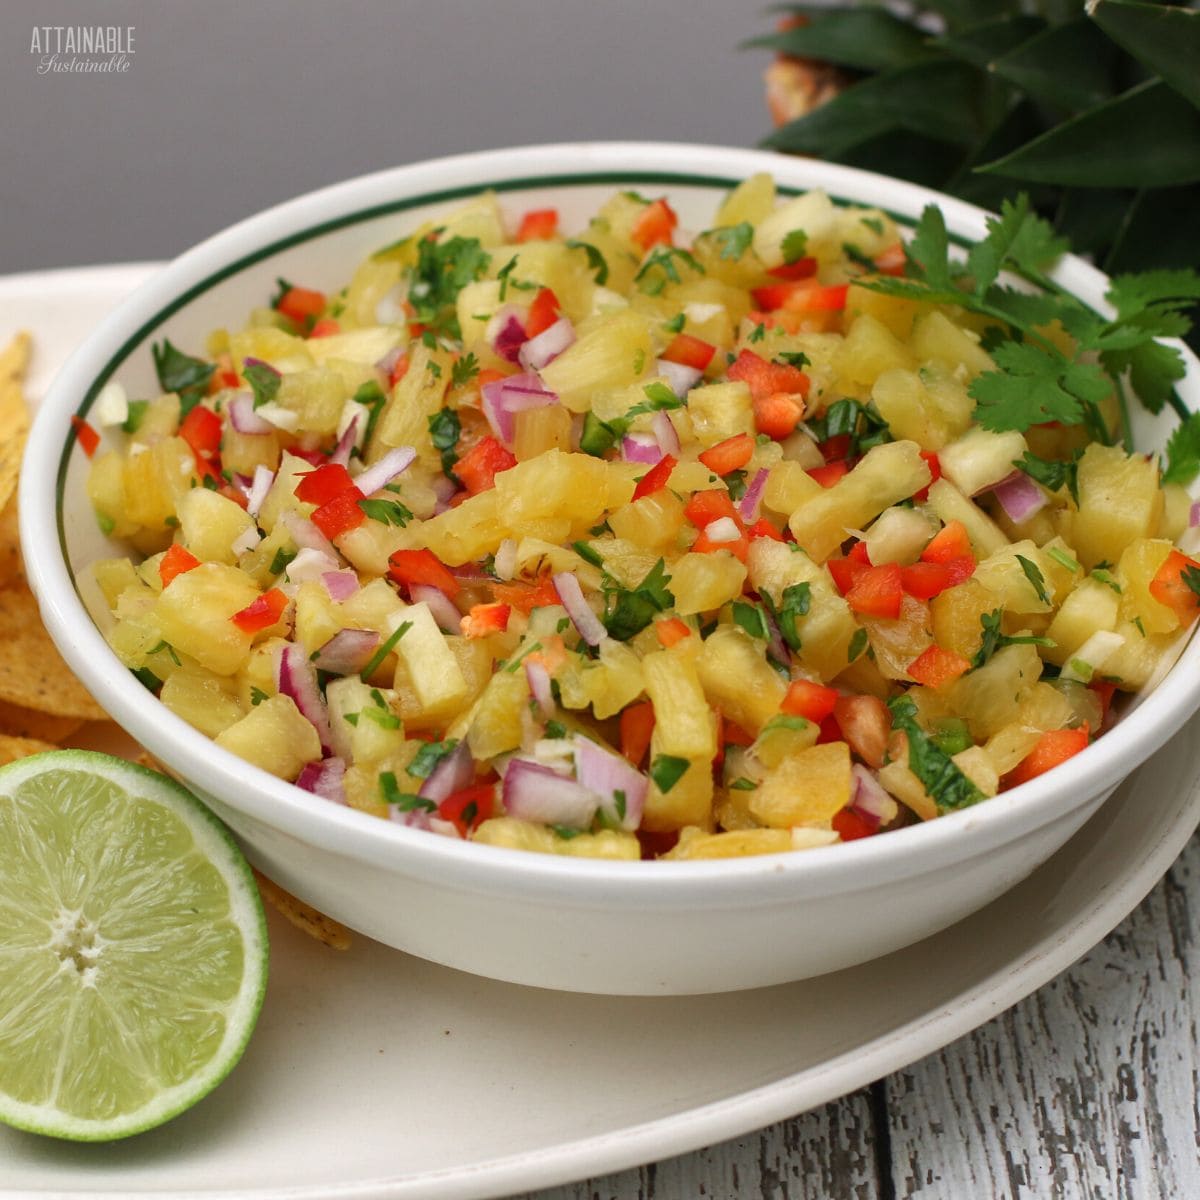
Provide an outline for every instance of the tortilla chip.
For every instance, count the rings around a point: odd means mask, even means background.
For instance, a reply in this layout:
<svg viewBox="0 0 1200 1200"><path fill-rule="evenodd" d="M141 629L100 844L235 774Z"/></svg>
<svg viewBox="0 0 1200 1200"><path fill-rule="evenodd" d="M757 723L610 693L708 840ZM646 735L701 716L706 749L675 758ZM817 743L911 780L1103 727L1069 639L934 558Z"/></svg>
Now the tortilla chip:
<svg viewBox="0 0 1200 1200"><path fill-rule="evenodd" d="M58 746L52 743L33 738L16 737L5 734L0 734L0 765L6 764L21 758L34 754L57 750Z"/></svg>
<svg viewBox="0 0 1200 1200"><path fill-rule="evenodd" d="M31 592L23 584L0 593L0 700L34 711L87 720L107 720L107 715L70 671L43 627L36 602Z"/></svg>
<svg viewBox="0 0 1200 1200"><path fill-rule="evenodd" d="M81 728L84 722L81 718L58 716L52 713L43 712L0 701L0 734L36 739L59 744Z"/></svg>
<svg viewBox="0 0 1200 1200"><path fill-rule="evenodd" d="M347 950L352 942L350 931L336 921L300 900L255 869L254 874L264 899L295 927L329 947L339 950Z"/></svg>
<svg viewBox="0 0 1200 1200"><path fill-rule="evenodd" d="M13 495L0 513L0 588L8 587L16 581L24 578L24 565L19 543L17 496Z"/></svg>
<svg viewBox="0 0 1200 1200"><path fill-rule="evenodd" d="M19 468L30 423L30 414L23 391L23 382L30 351L29 335L21 332L0 354L0 509L5 506L16 489Z"/></svg>

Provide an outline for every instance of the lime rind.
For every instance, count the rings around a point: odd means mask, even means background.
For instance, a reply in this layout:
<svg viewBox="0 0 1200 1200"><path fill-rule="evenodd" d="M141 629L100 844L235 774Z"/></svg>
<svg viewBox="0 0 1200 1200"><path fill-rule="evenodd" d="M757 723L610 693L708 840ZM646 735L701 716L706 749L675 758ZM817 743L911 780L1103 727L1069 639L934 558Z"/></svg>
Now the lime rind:
<svg viewBox="0 0 1200 1200"><path fill-rule="evenodd" d="M133 797L163 805L188 828L199 855L219 873L229 892L228 919L242 936L242 971L235 995L222 1009L224 1027L220 1042L199 1067L178 1083L159 1089L146 1103L108 1118L79 1118L50 1103L31 1104L0 1091L0 1122L31 1132L76 1141L112 1141L154 1128L186 1110L205 1096L227 1076L242 1056L260 1012L266 989L268 957L266 923L260 894L249 866L229 831L197 798L173 780L132 762L93 751L65 750L30 756L0 768L0 805L14 797L26 782L51 770L76 771L83 776L103 779ZM19 1015L11 1010L5 1020ZM0 932L0 950L6 939Z"/></svg>

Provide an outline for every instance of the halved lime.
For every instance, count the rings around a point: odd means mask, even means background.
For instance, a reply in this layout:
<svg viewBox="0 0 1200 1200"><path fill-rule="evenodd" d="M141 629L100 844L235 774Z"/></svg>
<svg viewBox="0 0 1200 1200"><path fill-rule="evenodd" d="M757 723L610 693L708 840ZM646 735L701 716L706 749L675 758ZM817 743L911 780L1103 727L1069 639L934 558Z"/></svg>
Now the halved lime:
<svg viewBox="0 0 1200 1200"><path fill-rule="evenodd" d="M225 1077L242 1054L260 1009L266 982L267 944L261 900L247 863L223 826L185 789L162 775L105 754L69 750L30 756L0 768L0 1120L26 1130L81 1141L113 1140L156 1126L195 1103Z"/></svg>

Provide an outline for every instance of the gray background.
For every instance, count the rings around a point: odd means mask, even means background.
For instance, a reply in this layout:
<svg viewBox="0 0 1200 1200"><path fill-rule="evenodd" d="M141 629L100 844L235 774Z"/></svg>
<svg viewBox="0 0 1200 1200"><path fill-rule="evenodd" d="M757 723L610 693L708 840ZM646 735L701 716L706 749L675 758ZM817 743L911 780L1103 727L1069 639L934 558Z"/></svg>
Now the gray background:
<svg viewBox="0 0 1200 1200"><path fill-rule="evenodd" d="M363 172L447 154L519 144L581 139L663 139L751 146L769 130L760 81L768 53L737 50L739 41L770 30L772 19L760 2L697 0L243 0L0 0L0 273L97 262L170 257L238 218L297 193ZM131 70L119 75L39 74L30 41L33 25L134 25Z"/></svg>

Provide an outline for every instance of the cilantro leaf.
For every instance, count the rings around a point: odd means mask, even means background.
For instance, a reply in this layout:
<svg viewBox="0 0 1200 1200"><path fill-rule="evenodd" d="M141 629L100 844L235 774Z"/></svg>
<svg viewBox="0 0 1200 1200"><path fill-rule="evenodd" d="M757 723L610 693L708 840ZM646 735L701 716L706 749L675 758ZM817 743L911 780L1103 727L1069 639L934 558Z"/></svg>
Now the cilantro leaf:
<svg viewBox="0 0 1200 1200"><path fill-rule="evenodd" d="M665 246L652 249L633 278L639 290L648 295L659 295L669 283L680 284L682 280L678 264L682 263L699 275L707 274L703 267L690 252L678 247Z"/></svg>
<svg viewBox="0 0 1200 1200"><path fill-rule="evenodd" d="M987 222L988 236L973 246L968 256L967 267L974 280L976 295L983 295L994 282L1005 266L1010 264L1016 270L1032 274L1040 273L1069 249L1066 240L1055 235L1052 227L1032 211L1028 195L1022 192L1015 201L1003 199L1000 218L989 218Z"/></svg>
<svg viewBox="0 0 1200 1200"><path fill-rule="evenodd" d="M458 744L458 739L448 739L444 741L424 743L406 769L408 774L416 778L424 779L429 777L440 762L444 758L455 750Z"/></svg>
<svg viewBox="0 0 1200 1200"><path fill-rule="evenodd" d="M690 764L686 758L661 754L656 756L651 764L649 771L650 778L661 793L665 794L669 793L687 771Z"/></svg>
<svg viewBox="0 0 1200 1200"><path fill-rule="evenodd" d="M743 221L735 225L715 229L702 236L710 237L719 246L719 255L722 260L740 260L753 243L754 227L748 222Z"/></svg>
<svg viewBox="0 0 1200 1200"><path fill-rule="evenodd" d="M254 398L253 405L255 409L274 401L278 393L282 380L281 373L269 364L257 359L244 359L242 374L252 389Z"/></svg>
<svg viewBox="0 0 1200 1200"><path fill-rule="evenodd" d="M941 811L963 808L977 803L985 798L979 789L923 729L916 723L916 704L905 695L889 701L894 727L904 732L908 740L908 765Z"/></svg>
<svg viewBox="0 0 1200 1200"><path fill-rule="evenodd" d="M142 399L129 401L127 416L121 427L126 434L135 434L140 427L148 411L149 401Z"/></svg>
<svg viewBox="0 0 1200 1200"><path fill-rule="evenodd" d="M732 620L752 637L765 640L769 636L765 617L761 608L755 604L740 600L735 600L732 605Z"/></svg>
<svg viewBox="0 0 1200 1200"><path fill-rule="evenodd" d="M1044 603L1050 603L1050 598L1046 588L1044 576L1037 564L1017 553L1016 558L1023 572L1033 587L1039 600Z"/></svg>
<svg viewBox="0 0 1200 1200"><path fill-rule="evenodd" d="M853 662L866 650L869 639L868 631L860 627L855 632L852 638L847 652L848 662Z"/></svg>
<svg viewBox="0 0 1200 1200"><path fill-rule="evenodd" d="M430 799L411 793L402 792L394 773L390 771L382 771L379 775L380 790L385 802L403 812L419 810L434 812L437 808L436 803Z"/></svg>
<svg viewBox="0 0 1200 1200"><path fill-rule="evenodd" d="M608 592L607 609L603 621L610 635L625 642L650 624L656 613L665 611L674 605L675 599L667 587L671 577L665 573L665 560L660 557L636 589L627 589L617 586Z"/></svg>
<svg viewBox="0 0 1200 1200"><path fill-rule="evenodd" d="M367 517L390 526L405 527L413 518L413 513L402 502L379 499L359 499L357 504Z"/></svg>
<svg viewBox="0 0 1200 1200"><path fill-rule="evenodd" d="M604 286L608 280L609 268L603 255L593 244L580 240L567 240L565 244L570 249L580 249L584 251L587 257L589 267L595 274L595 282L597 286Z"/></svg>
<svg viewBox="0 0 1200 1200"><path fill-rule="evenodd" d="M455 301L462 288L480 278L489 265L491 260L478 239L455 236L443 243L426 238L419 243L418 260L410 280L408 299L413 308L413 320L425 326L434 333L459 338L461 334L455 309Z"/></svg>
<svg viewBox="0 0 1200 1200"><path fill-rule="evenodd" d="M1189 565L1181 570L1181 580L1196 596L1200 597L1200 567Z"/></svg>
<svg viewBox="0 0 1200 1200"><path fill-rule="evenodd" d="M1200 413L1191 413L1172 434L1167 444L1167 466L1162 476L1162 483L1188 484L1200 473Z"/></svg>
<svg viewBox="0 0 1200 1200"><path fill-rule="evenodd" d="M202 399L216 366L185 354L164 338L163 344L153 343L152 356L159 384L164 392L175 393L180 398L181 417L187 415Z"/></svg>
<svg viewBox="0 0 1200 1200"><path fill-rule="evenodd" d="M805 256L808 248L807 233L802 229L795 229L788 232L784 237L781 244L781 249L785 264L792 264Z"/></svg>
<svg viewBox="0 0 1200 1200"><path fill-rule="evenodd" d="M1027 450L1020 460L1014 460L1014 466L1049 490L1055 491L1066 485L1078 503L1078 465L1082 452L1077 450L1069 461L1041 459Z"/></svg>
<svg viewBox="0 0 1200 1200"><path fill-rule="evenodd" d="M913 236L906 248L906 252L913 275L935 290L953 290L953 281L949 260L949 244L944 218L939 208L932 204L926 206L915 228Z"/></svg>
<svg viewBox="0 0 1200 1200"><path fill-rule="evenodd" d="M1025 431L1033 425L1056 421L1069 425L1078 424L1083 416L1080 398L1065 388L1063 378L1072 363L1059 353L1049 354L1028 343L1007 342L995 350L993 357L1001 370L986 372L976 377L969 389L969 394L978 402L977 419L984 428L997 432L1012 430Z"/></svg>
<svg viewBox="0 0 1200 1200"><path fill-rule="evenodd" d="M360 673L360 677L364 682L368 681L373 673L393 650L398 642L412 627L412 622L405 621L401 623L377 649Z"/></svg>
<svg viewBox="0 0 1200 1200"><path fill-rule="evenodd" d="M1002 610L997 609L981 615L982 638L980 648L970 662L973 669L984 665L998 649L1008 645L1029 644L1052 648L1057 644L1048 638L1031 635L1008 636L1001 632Z"/></svg>
<svg viewBox="0 0 1200 1200"><path fill-rule="evenodd" d="M368 409L368 417L367 424L361 444L366 447L370 442L383 407L386 403L387 397L378 383L372 380L363 384L357 389L352 398L354 402L361 404Z"/></svg>
<svg viewBox="0 0 1200 1200"><path fill-rule="evenodd" d="M428 418L428 425L431 441L435 449L440 451L443 472L447 478L454 479L452 468L458 459L456 447L461 435L461 421L457 412L448 408L443 408Z"/></svg>
<svg viewBox="0 0 1200 1200"><path fill-rule="evenodd" d="M801 648L801 640L796 623L797 619L804 616L809 612L811 604L811 585L807 582L801 582L784 588L777 605L772 601L768 593L763 592L762 596L777 624L782 638L791 650L798 652Z"/></svg>
<svg viewBox="0 0 1200 1200"><path fill-rule="evenodd" d="M453 364L451 376L451 385L455 388L463 387L480 372L480 367L476 355L472 352L467 352Z"/></svg>

